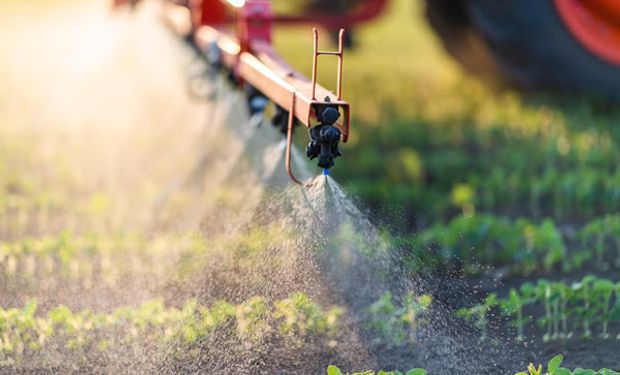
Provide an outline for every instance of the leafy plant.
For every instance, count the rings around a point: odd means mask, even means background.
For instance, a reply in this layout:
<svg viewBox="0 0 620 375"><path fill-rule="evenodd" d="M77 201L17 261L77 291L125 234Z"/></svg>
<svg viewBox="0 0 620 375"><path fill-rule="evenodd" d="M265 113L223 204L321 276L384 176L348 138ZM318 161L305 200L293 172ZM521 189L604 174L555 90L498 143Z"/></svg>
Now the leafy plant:
<svg viewBox="0 0 620 375"><path fill-rule="evenodd" d="M484 299L483 303L467 308L462 308L456 311L456 315L469 321L472 322L475 327L480 330L481 334L480 340L484 341L489 338L488 331L488 326L489 322L488 317L489 312L498 305L497 294L491 293Z"/></svg>
<svg viewBox="0 0 620 375"><path fill-rule="evenodd" d="M610 304L612 296L614 292L614 283L609 280L603 279L598 279L593 281L592 292L592 299L594 304L596 305L595 310L599 312L599 317L602 322L602 329L600 335L603 338L609 338L608 326L609 326L611 308Z"/></svg>
<svg viewBox="0 0 620 375"><path fill-rule="evenodd" d="M499 304L500 304L503 313L508 316L514 316L515 318L510 322L512 326L516 327L517 331L516 339L521 342L524 338L524 326L532 319L528 316L524 316L523 311L523 307L531 302L532 299L528 293L521 294L513 288L509 291L509 297L506 299L500 300ZM521 290L524 290L523 285Z"/></svg>
<svg viewBox="0 0 620 375"><path fill-rule="evenodd" d="M136 342L149 342L157 344L165 344L173 341L181 346L191 345L212 335L215 330L224 329L227 334L236 336L243 342L250 342L273 332L280 333L282 338L295 338L302 339L312 336L316 337L336 330L343 310L337 306L326 311L302 293L297 293L288 298L269 305L262 297L254 297L236 306L225 302L218 302L209 307L199 305L195 299L189 300L180 308L168 307L160 300L148 301L134 308L124 307L107 314L97 313L87 310L75 312L64 306L59 306L50 310L46 316L37 316L37 301L32 300L21 309L0 309L0 365L5 361L19 362L27 350L38 350L51 343L57 344L69 351L83 351L89 348L105 351L119 343L130 346Z"/></svg>
<svg viewBox="0 0 620 375"><path fill-rule="evenodd" d="M546 372L543 373L543 368L540 364L537 368L534 364L530 363L527 369L527 372L519 372L514 375L619 375L620 373L609 369L602 369L597 371L578 368L574 370L570 370L566 368L561 367L564 357L561 355L556 355L548 362Z"/></svg>
<svg viewBox="0 0 620 375"><path fill-rule="evenodd" d="M591 309L592 299L591 301L592 294L591 290L593 282L595 278L592 276L585 276L580 282L574 283L572 287L575 295L581 303L581 304L575 307L575 312L581 317L583 328L583 337L588 338L592 337L591 326L592 319L595 315L595 311Z"/></svg>
<svg viewBox="0 0 620 375"><path fill-rule="evenodd" d="M375 372L370 370L366 371L351 373L343 373L337 366L330 365L327 369L327 375L387 375L425 375L428 373L426 370L418 368L410 370L404 373L396 370L394 371L381 371Z"/></svg>
<svg viewBox="0 0 620 375"><path fill-rule="evenodd" d="M483 303L458 310L455 314L472 322L481 332L481 338L486 340L487 336L488 313L497 305L501 308L501 313L511 319L508 324L516 328L517 333L516 338L521 341L524 337L524 328L532 319L524 313L524 308L530 305L540 306L544 314L537 319L538 324L545 328L544 341L573 338L573 333L570 329L572 325L582 327L583 331L582 335L585 339L592 337L592 330L597 324L600 328L600 337L606 339L611 337L609 330L610 322L620 321L620 283L615 284L610 280L587 276L579 282L571 284L564 282L550 282L541 278L535 285L531 283L523 283L519 289L512 288L506 298L497 298L496 294L492 293L487 296Z"/></svg>
<svg viewBox="0 0 620 375"><path fill-rule="evenodd" d="M423 321L424 314L429 308L432 301L431 296L427 295L416 296L411 292L406 293L400 302L395 301L391 292L386 292L375 302L367 309L369 315L369 319L367 323L367 328L377 335L376 343L385 343L389 346L399 346L405 344L414 344L416 340L416 331Z"/></svg>
<svg viewBox="0 0 620 375"><path fill-rule="evenodd" d="M296 335L301 337L311 334L320 334L326 332L334 333L338 327L338 322L344 312L342 308L338 307L334 307L325 312L319 305L315 303L304 293L296 293L288 298L275 303L275 310L273 315L276 320L280 321L279 329L282 334Z"/></svg>

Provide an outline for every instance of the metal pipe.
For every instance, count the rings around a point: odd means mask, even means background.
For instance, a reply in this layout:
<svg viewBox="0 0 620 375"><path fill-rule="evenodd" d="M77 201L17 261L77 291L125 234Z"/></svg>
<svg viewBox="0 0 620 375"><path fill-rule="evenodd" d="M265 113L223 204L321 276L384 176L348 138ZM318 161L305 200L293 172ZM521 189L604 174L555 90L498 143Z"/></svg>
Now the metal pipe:
<svg viewBox="0 0 620 375"><path fill-rule="evenodd" d="M296 184L302 185L302 182L297 179L294 175L292 171L291 159L292 149L292 140L294 120L294 110L296 103L296 94L297 93L293 92L291 98L291 104L288 119L287 138L286 155L285 159L286 169L289 176Z"/></svg>

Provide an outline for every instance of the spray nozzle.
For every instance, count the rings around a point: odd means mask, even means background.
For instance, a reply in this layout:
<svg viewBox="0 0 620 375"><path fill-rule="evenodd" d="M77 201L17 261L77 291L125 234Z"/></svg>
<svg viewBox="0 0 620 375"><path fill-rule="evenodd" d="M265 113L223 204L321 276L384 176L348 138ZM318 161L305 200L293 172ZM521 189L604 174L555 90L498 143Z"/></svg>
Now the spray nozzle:
<svg viewBox="0 0 620 375"><path fill-rule="evenodd" d="M269 103L269 99L261 92L257 89L250 85L246 85L245 88L247 98L248 108L251 116L258 115L262 115L266 108Z"/></svg>
<svg viewBox="0 0 620 375"><path fill-rule="evenodd" d="M324 169L330 169L334 164L334 158L335 158L341 155L338 148L341 135L340 130L332 125L320 124L310 129L309 131L311 140L306 149L306 155L311 160L318 158L318 166Z"/></svg>
<svg viewBox="0 0 620 375"><path fill-rule="evenodd" d="M312 160L318 157L318 166L326 170L330 169L334 164L334 159L341 155L338 148L341 136L340 130L334 125L340 116L338 107L330 103L331 101L329 97L324 97L325 104L317 105L315 111L316 117L320 124L314 127L309 130L310 136L310 142L306 149L306 154L309 159Z"/></svg>

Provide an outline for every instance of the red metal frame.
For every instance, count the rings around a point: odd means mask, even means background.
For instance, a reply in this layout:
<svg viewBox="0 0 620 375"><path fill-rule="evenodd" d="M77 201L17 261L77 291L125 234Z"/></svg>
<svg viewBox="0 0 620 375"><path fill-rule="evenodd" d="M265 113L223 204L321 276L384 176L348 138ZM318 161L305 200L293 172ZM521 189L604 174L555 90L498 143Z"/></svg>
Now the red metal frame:
<svg viewBox="0 0 620 375"><path fill-rule="evenodd" d="M338 15L334 15L322 13L313 13L301 15L284 15L272 14L272 22L279 24L317 24L331 29L348 28L360 23L366 22L375 18L383 12L390 0L365 0L355 12L348 14ZM226 12L226 8L235 7L235 4L240 4L244 2L243 0L190 0L195 4L202 9L202 25L208 25L221 24L232 21L230 13ZM246 0L246 3L252 0Z"/></svg>
<svg viewBox="0 0 620 375"><path fill-rule="evenodd" d="M289 24L312 23L318 24L331 29L348 28L360 23L366 22L375 18L383 12L390 0L365 0L361 7L354 13L342 15L332 15L321 13L315 13L299 16L277 15L274 18L274 22L281 24Z"/></svg>

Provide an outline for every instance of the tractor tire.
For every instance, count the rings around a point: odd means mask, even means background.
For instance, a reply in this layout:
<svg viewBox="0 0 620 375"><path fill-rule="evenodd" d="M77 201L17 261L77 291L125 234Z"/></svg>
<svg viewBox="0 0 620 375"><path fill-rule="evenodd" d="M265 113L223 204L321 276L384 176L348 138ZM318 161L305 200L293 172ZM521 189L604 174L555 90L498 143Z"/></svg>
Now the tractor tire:
<svg viewBox="0 0 620 375"><path fill-rule="evenodd" d="M437 33L448 52L458 60L468 71L485 76L500 76L505 82L523 89L550 89L563 92L595 93L613 99L620 99L620 65L607 61L588 50L570 31L557 10L553 0L426 0L426 13L430 23Z"/></svg>

